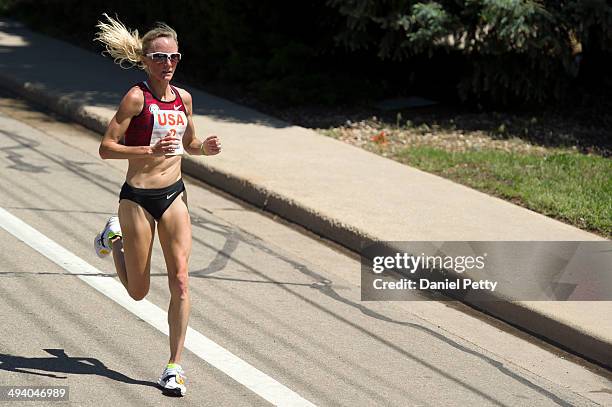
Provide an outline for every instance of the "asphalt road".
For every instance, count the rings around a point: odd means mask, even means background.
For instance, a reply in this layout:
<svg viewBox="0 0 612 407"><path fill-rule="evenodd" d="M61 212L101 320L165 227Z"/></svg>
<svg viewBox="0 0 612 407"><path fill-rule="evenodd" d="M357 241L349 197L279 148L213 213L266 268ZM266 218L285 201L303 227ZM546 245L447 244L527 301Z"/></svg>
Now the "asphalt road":
<svg viewBox="0 0 612 407"><path fill-rule="evenodd" d="M44 236L31 238L54 242L63 249L38 249L14 236L18 232L0 227L0 386L69 386L69 402L31 402L35 405L157 405L238 406L271 405L270 397L293 393L293 402L326 406L438 406L493 406L612 405L611 374L457 303L430 301L406 302L360 302L359 257L186 177L194 235L190 272L192 307L190 326L197 334L182 363L188 378L188 395L180 400L164 397L154 384L168 357L168 339L149 319L164 318L169 298L165 267L158 242L153 251L148 316L116 302L86 282L73 264L87 264L81 269L95 271L90 280L102 283L117 280L111 259L97 259L92 248L93 237L117 207L118 192L123 181L126 162L101 160L97 154L100 136L3 93L0 97L0 202L0 219L19 219ZM212 340L220 349L217 360L201 348ZM84 263L63 263L50 259L58 252Z"/></svg>

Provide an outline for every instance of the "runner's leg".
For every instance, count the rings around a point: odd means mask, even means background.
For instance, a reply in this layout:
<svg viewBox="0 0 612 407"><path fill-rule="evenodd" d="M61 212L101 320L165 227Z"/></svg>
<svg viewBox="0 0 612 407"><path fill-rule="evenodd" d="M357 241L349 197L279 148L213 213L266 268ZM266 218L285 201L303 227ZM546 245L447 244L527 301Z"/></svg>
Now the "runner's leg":
<svg viewBox="0 0 612 407"><path fill-rule="evenodd" d="M124 248L123 245L122 238L116 237L111 239L112 245L112 254L117 274L121 282L127 290L128 284L125 262Z"/></svg>
<svg viewBox="0 0 612 407"><path fill-rule="evenodd" d="M119 218L123 237L114 241L112 251L116 269L119 278L133 299L140 300L144 298L149 291L150 281L150 267L155 228L155 222L152 216L136 203L126 199L121 199L119 206Z"/></svg>
<svg viewBox="0 0 612 407"><path fill-rule="evenodd" d="M186 192L184 191L181 197L177 198L162 216L158 224L158 233L168 272L168 280L171 296L168 314L170 345L170 356L169 363L180 363L190 311L190 302L188 286L188 265L192 242L191 223L186 201Z"/></svg>

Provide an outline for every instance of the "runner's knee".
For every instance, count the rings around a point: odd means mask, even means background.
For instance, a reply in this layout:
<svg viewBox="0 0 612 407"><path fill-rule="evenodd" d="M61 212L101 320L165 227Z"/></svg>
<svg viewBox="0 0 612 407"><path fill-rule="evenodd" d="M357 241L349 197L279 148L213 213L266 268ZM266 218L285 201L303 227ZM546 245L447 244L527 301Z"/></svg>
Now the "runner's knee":
<svg viewBox="0 0 612 407"><path fill-rule="evenodd" d="M145 298L148 293L150 285L148 279L130 279L128 274L128 293L133 300L139 301Z"/></svg>
<svg viewBox="0 0 612 407"><path fill-rule="evenodd" d="M133 300L139 301L145 298L148 293L148 287L144 288L143 287L139 287L137 288L130 288L128 289L128 293Z"/></svg>
<svg viewBox="0 0 612 407"><path fill-rule="evenodd" d="M187 267L179 269L175 276L169 277L169 282L172 295L177 295L181 299L186 299L188 295L188 276Z"/></svg>

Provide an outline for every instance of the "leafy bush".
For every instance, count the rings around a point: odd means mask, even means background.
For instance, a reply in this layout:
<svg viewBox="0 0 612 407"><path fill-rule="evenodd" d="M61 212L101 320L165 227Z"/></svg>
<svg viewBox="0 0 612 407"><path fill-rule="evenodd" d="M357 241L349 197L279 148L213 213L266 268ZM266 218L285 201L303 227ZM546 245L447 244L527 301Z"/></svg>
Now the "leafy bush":
<svg viewBox="0 0 612 407"><path fill-rule="evenodd" d="M388 1L366 0L329 0L328 4L345 17L344 29L335 39L349 50L374 49L379 58L408 62L423 57L431 58L441 53L451 54L461 67L465 67L458 88L463 99L473 98L500 103L515 101L540 103L552 100L561 100L567 93L573 80L579 73L580 54L593 60L612 53L612 7L603 0L534 1L526 0L467 0L463 2L452 0L425 1L406 0Z"/></svg>

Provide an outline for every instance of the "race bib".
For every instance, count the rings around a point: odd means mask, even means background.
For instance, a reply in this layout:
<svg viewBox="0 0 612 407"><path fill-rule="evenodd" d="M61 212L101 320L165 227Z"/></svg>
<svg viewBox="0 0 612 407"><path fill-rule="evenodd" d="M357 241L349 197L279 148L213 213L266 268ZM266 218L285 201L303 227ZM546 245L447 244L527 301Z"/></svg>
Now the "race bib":
<svg viewBox="0 0 612 407"><path fill-rule="evenodd" d="M151 136L150 146L154 146L161 138L165 137L169 134L179 138L179 145L175 152L167 155L179 155L184 153L182 138L187 127L187 117L183 111L175 110L159 110L158 105L150 105L158 108L151 110L152 115L154 119L153 128Z"/></svg>

